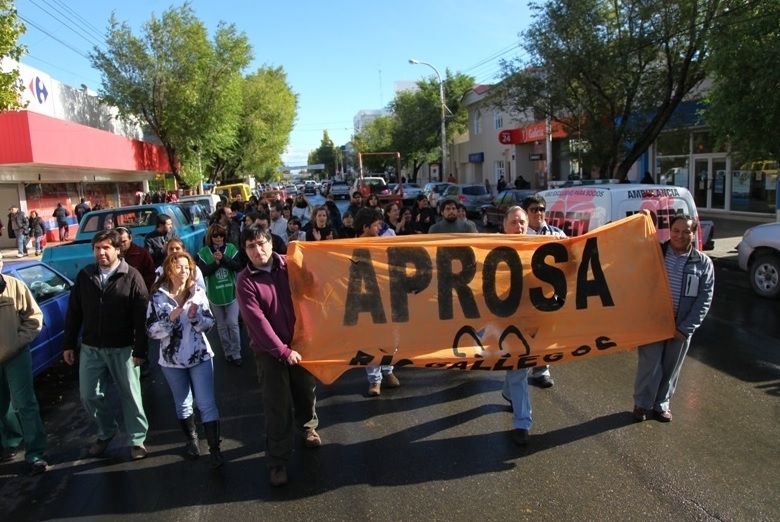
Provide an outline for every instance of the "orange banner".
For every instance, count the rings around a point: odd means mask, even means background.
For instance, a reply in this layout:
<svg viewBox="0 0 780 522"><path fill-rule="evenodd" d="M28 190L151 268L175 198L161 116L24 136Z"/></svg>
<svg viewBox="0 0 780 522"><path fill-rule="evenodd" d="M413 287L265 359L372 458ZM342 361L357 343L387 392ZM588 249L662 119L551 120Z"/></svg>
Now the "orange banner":
<svg viewBox="0 0 780 522"><path fill-rule="evenodd" d="M578 237L560 240L547 236L527 236L494 234L426 235L293 243L287 260L297 321L293 347L303 355L302 365L327 385L352 367L380 364L410 367L498 371L570 361L619 351L674 336L674 323L671 299L655 228L649 216L638 214Z"/></svg>

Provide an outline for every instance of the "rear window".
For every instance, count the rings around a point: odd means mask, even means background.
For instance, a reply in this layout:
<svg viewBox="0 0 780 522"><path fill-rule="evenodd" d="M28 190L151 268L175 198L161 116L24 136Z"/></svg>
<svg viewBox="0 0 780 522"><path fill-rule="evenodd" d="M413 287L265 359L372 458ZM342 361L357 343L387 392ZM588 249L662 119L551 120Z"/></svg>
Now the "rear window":
<svg viewBox="0 0 780 522"><path fill-rule="evenodd" d="M487 191L484 186L480 185L475 185L473 186L463 187L461 192L465 195L473 196L477 196L488 195Z"/></svg>
<svg viewBox="0 0 780 522"><path fill-rule="evenodd" d="M387 187L386 181L382 178L364 178L364 184L370 188L371 193L378 193L384 191Z"/></svg>
<svg viewBox="0 0 780 522"><path fill-rule="evenodd" d="M131 229L139 227L154 226L156 221L157 210L153 209L146 209L142 210L120 211L95 214L91 215L84 224L83 229L84 232L95 232L99 230L105 230L119 227L123 227Z"/></svg>

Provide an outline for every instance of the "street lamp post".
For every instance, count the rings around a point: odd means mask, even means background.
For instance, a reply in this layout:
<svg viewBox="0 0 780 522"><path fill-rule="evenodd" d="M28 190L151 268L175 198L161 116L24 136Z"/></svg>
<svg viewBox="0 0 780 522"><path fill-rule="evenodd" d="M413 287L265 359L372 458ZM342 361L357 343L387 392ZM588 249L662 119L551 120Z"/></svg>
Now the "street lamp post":
<svg viewBox="0 0 780 522"><path fill-rule="evenodd" d="M409 64L418 64L425 65L433 69L437 76L439 81L440 92L441 112L441 164L440 181L447 180L446 169L447 162L446 139L446 123L445 119L446 115L446 106L444 94L444 87L442 78L438 70L432 64L414 59L409 59Z"/></svg>

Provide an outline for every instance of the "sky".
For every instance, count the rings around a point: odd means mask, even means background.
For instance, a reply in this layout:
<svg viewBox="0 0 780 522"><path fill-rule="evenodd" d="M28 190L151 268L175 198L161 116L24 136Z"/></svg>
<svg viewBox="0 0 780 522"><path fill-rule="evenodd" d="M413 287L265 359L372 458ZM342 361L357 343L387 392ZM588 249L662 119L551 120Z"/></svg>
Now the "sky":
<svg viewBox="0 0 780 522"><path fill-rule="evenodd" d="M211 37L219 21L227 22L246 34L253 48L254 59L245 72L250 73L265 65L283 66L292 90L299 95L298 117L283 159L286 166L306 165L309 152L319 147L325 129L336 146L348 143L353 133L353 118L359 111L382 109L394 98L394 82L417 81L435 76L433 69L424 65L409 65L410 57L430 63L444 76L447 69L473 76L478 84L491 84L497 80L500 70L499 60L523 56L521 34L532 22L526 0L403 0L381 1L337 0L192 0L190 4L198 18L205 23ZM75 87L85 84L91 91L100 92L101 76L90 64L88 56L96 45L102 45L112 12L139 37L144 22L183 2L160 0L16 0L16 10L28 29L20 40L28 49L20 61L46 73L62 83Z"/></svg>

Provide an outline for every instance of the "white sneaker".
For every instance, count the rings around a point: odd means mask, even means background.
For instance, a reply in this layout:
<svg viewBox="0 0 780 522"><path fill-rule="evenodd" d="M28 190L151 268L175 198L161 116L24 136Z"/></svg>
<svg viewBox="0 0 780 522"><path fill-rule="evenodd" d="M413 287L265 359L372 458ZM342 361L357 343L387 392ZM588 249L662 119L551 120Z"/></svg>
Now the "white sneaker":
<svg viewBox="0 0 780 522"><path fill-rule="evenodd" d="M20 253L17 253L16 257L19 258L25 257L24 256L24 254Z"/></svg>

